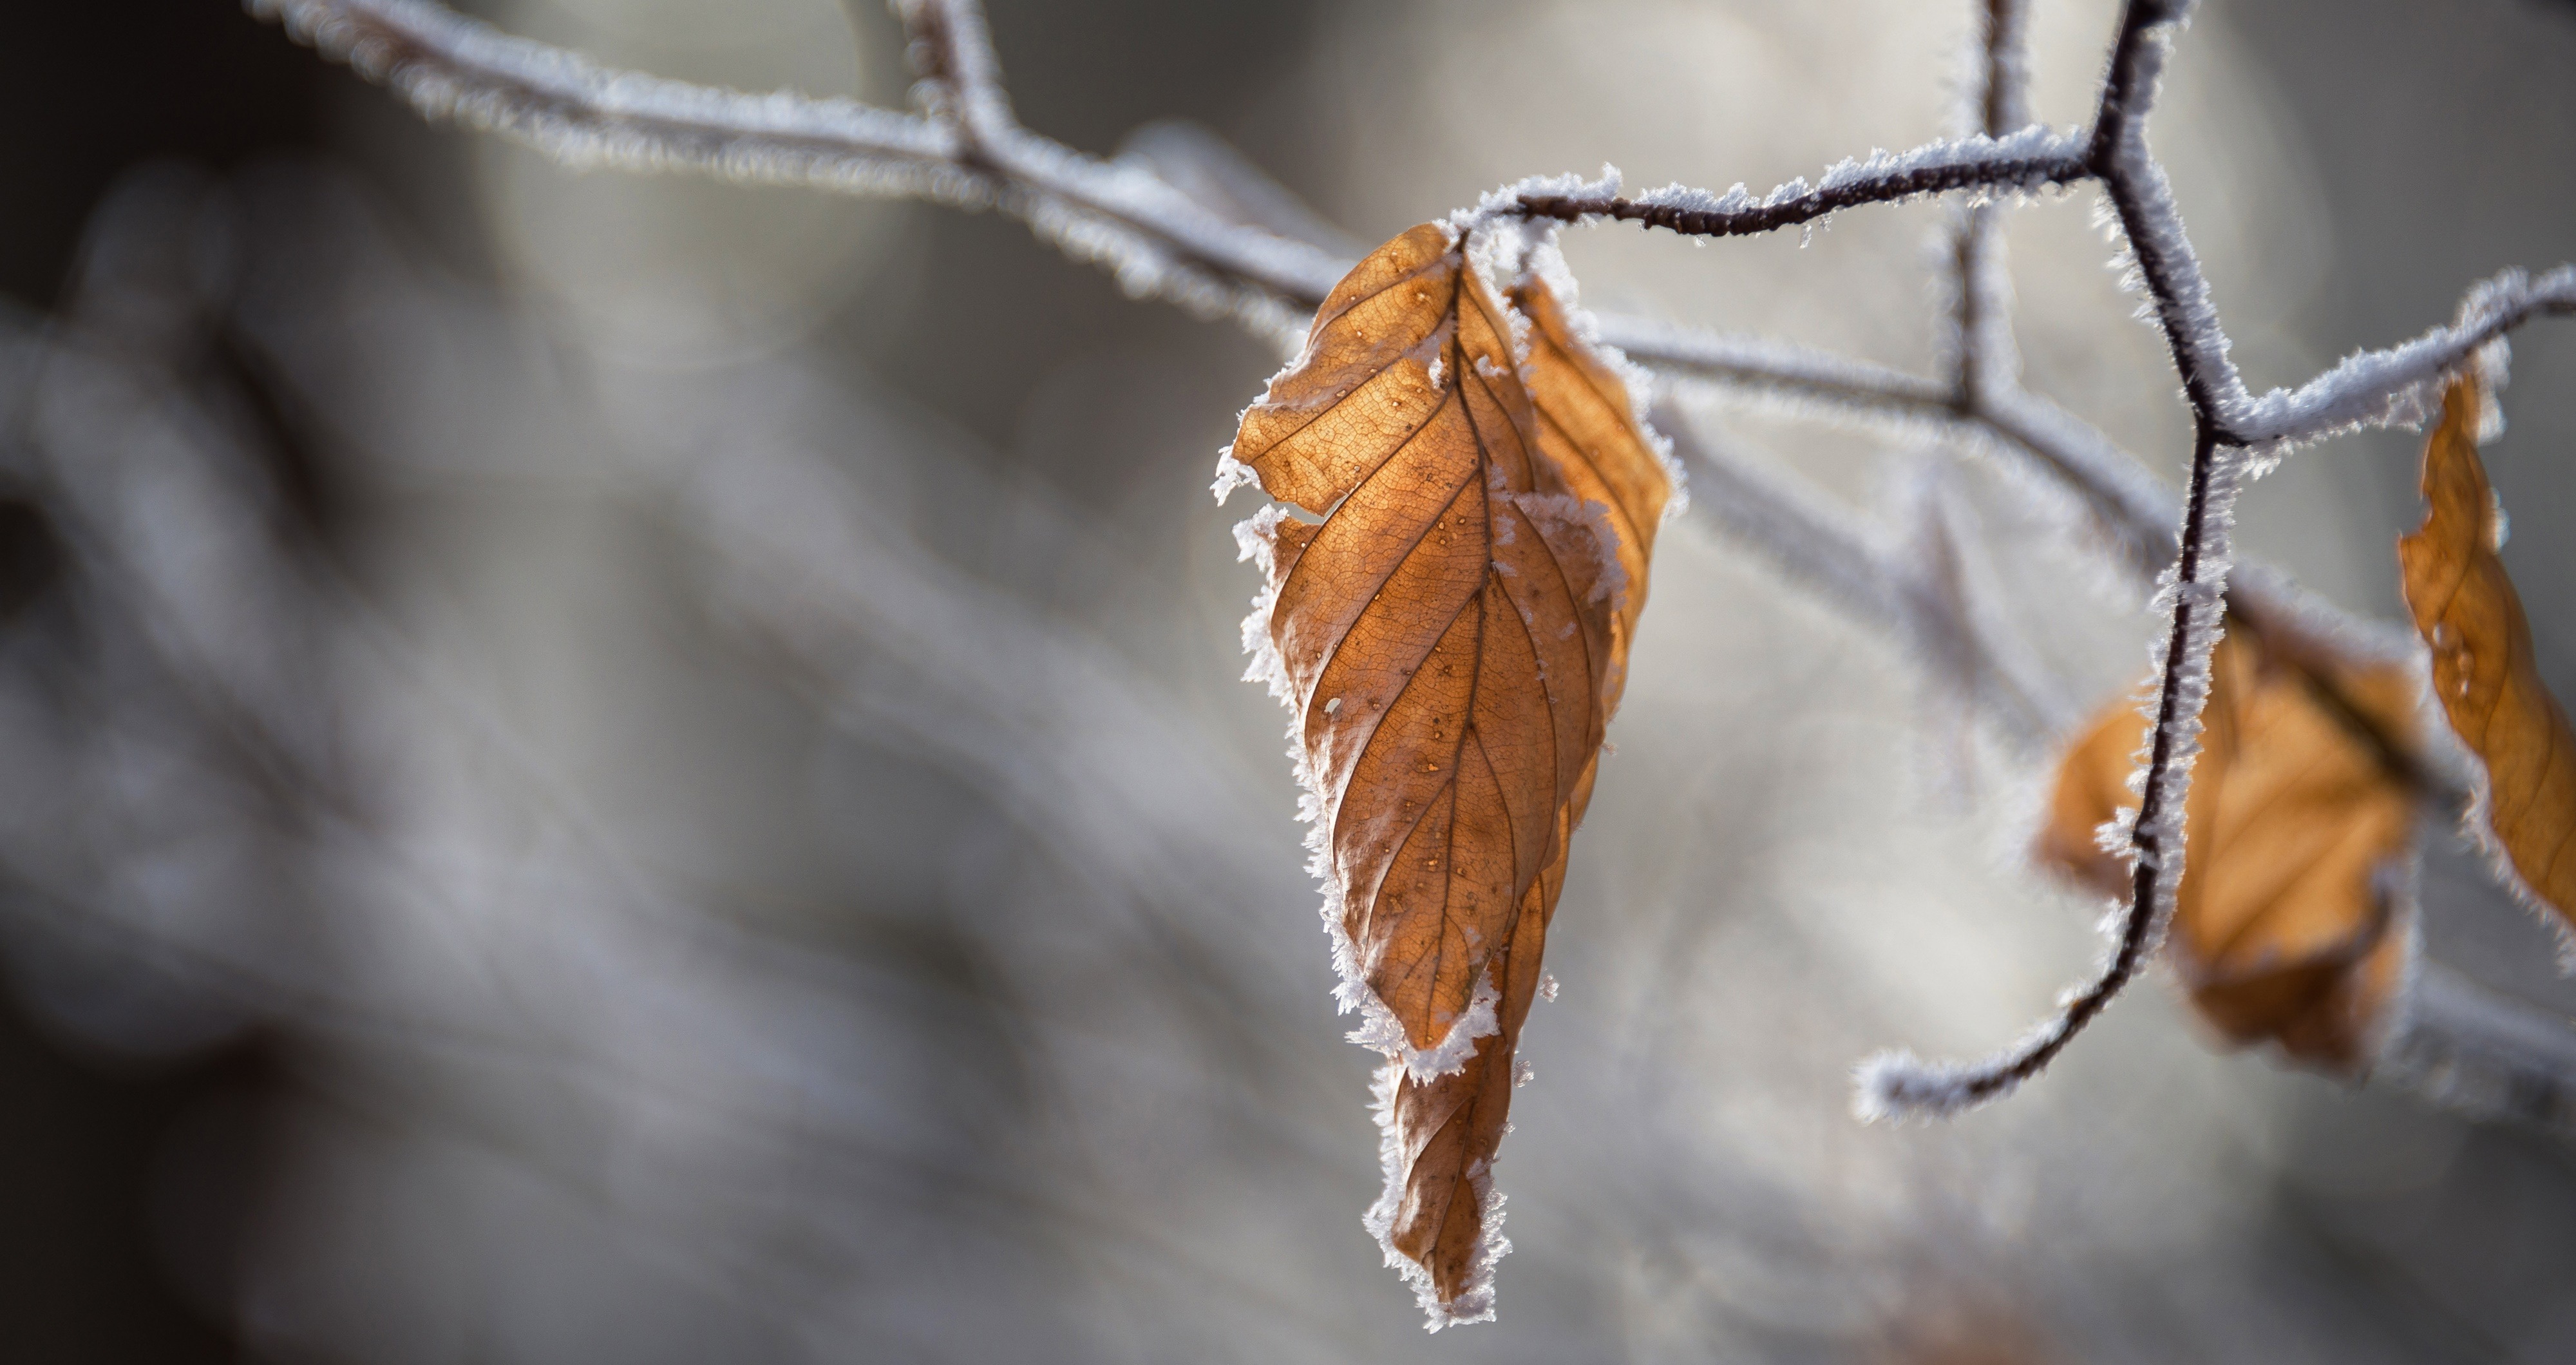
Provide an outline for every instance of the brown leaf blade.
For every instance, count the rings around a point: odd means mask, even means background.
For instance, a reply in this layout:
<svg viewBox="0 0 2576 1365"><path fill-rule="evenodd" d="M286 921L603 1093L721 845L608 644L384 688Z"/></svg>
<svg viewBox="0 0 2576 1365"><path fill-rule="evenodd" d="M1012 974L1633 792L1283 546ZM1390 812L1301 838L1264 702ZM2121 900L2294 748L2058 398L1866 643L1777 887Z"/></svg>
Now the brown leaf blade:
<svg viewBox="0 0 2576 1365"><path fill-rule="evenodd" d="M1531 323L1526 371L1542 451L1575 498L1604 506L1627 590L1612 624L1611 663L1607 688L1611 706L1623 689L1626 657L1643 606L1653 541L1674 490L1671 468L1637 418L1626 375L1588 344L1543 276L1533 275L1511 291L1510 301Z"/></svg>
<svg viewBox="0 0 2576 1365"><path fill-rule="evenodd" d="M1643 597L1646 545L1671 489L1613 363L1587 346L1544 281L1525 278L1498 296L1446 226L1422 225L1394 239L1358 264L1320 308L1304 352L1245 413L1230 457L1279 502L1238 529L1267 582L1245 634L1259 675L1287 702L1345 1005L1366 1021L1352 1037L1390 1056L1377 1085L1387 1190L1366 1220L1395 1264L1413 1278L1434 1326L1491 1316L1490 1269L1505 1249L1490 1168L1506 1125L1519 1034L1539 981L1545 938Z"/></svg>
<svg viewBox="0 0 2576 1365"><path fill-rule="evenodd" d="M2455 733L2478 759L2483 778L2474 825L2490 849L2500 850L2522 892L2576 925L2576 732L2540 678L2527 619L2497 550L2498 511L2477 450L2476 429L2484 395L2475 377L2462 377L2447 388L2441 420L2428 441L2421 477L2428 515L2417 531L2399 538L2398 551L2404 593L2419 632L2431 650L2434 688Z"/></svg>
<svg viewBox="0 0 2576 1365"><path fill-rule="evenodd" d="M2275 658L2252 628L2233 619L2214 656L2203 741L2185 811L2187 860L2168 941L2169 955L2198 1012L2234 1045L2271 1041L2296 1060L2337 1074L2351 1074L2367 1066L2414 950L2399 891L2412 852L2414 685L2398 665L2344 666L2320 675ZM2128 784L2148 723L2131 705L2117 702L2066 751L2038 856L2108 895L2122 895L2130 879L2124 863L2095 844L2096 829L2139 803Z"/></svg>

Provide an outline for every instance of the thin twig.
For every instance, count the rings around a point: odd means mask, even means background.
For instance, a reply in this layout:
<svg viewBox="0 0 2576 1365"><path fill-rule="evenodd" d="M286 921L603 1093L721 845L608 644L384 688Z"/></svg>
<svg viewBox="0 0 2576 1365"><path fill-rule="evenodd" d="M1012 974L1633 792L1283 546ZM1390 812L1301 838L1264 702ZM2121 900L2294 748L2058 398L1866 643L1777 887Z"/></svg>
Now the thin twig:
<svg viewBox="0 0 2576 1365"><path fill-rule="evenodd" d="M1903 433L1926 433L1976 442L2035 465L2044 478L2074 494L2115 561L2150 591L2178 553L2181 497L2094 427L2045 398L2008 383L1993 386L1965 413L1942 382L1792 344L1624 317L1602 317L1600 338L1657 371L1732 396L1753 395L1802 416L1879 425ZM2410 647L2411 636L2305 595L2284 576L2249 564L2238 567L2230 601L2238 613L2303 643L2316 658L2382 659Z"/></svg>
<svg viewBox="0 0 2576 1365"><path fill-rule="evenodd" d="M1976 102L1982 128L1990 136L1998 136L2029 124L2027 34L2028 7L2024 0L1986 0L1981 18L1980 35L1982 61L1978 64L1978 93Z"/></svg>
<svg viewBox="0 0 2576 1365"><path fill-rule="evenodd" d="M894 0L893 9L909 36L907 55L920 81L924 104L934 119L955 127L966 145L966 156L980 160L987 149L1006 142L1018 131L981 7L938 0Z"/></svg>
<svg viewBox="0 0 2576 1365"><path fill-rule="evenodd" d="M2539 316L2576 316L2576 265L2563 265L2536 278L2511 269L2475 285L2464 296L2452 326L2434 328L2414 340L2381 350L2358 352L2295 390L2273 389L2234 418L2232 424L2246 441L2279 447L2313 441L2363 427L2415 423L2438 413L2441 381L2502 335Z"/></svg>
<svg viewBox="0 0 2576 1365"><path fill-rule="evenodd" d="M1915 641L1927 656L1943 659L1965 678L1972 699L1990 711L2000 730L2018 743L2042 743L2060 729L2064 718L2055 700L2057 689L2039 676L2039 670L1970 611L1929 609L1945 592L1922 568L1890 550L1884 537L1820 494L1737 455L1709 438L1687 412L1667 394L1652 409L1652 423L1668 440L1690 478L1690 509L1734 542L1748 546L1791 581L1890 639Z"/></svg>
<svg viewBox="0 0 2576 1365"><path fill-rule="evenodd" d="M1933 143L1897 157L1877 156L1866 162L1848 161L1830 170L1817 188L1797 179L1756 201L1740 185L1723 197L1678 187L1636 198L1529 194L1519 197L1518 210L1525 215L1571 223L1595 218L1634 222L1691 236L1756 236L1811 222L1847 208L1891 203L1962 190L2031 192L2047 186L2075 184L2094 177L2077 138L2033 128L2029 135L2000 140L1981 135Z"/></svg>
<svg viewBox="0 0 2576 1365"><path fill-rule="evenodd" d="M1652 422L1668 438L1691 483L1690 509L1731 539L1751 548L1796 583L1820 595L1866 625L1902 636L1906 631L1907 571L1875 534L1832 500L1737 455L1705 437L1698 425L1667 396L1652 408Z"/></svg>
<svg viewBox="0 0 2576 1365"><path fill-rule="evenodd" d="M1963 412L1974 413L1987 395L2012 386L2017 377L2018 361L2010 319L2010 286L1998 224L2005 207L1988 202L1966 204L1957 211L1953 253L1953 333L1950 344L1955 402ZM1998 138L2027 123L2026 6L2019 0L1988 0L1982 11L1974 104L1980 132Z"/></svg>
<svg viewBox="0 0 2576 1365"><path fill-rule="evenodd" d="M1132 292L1239 319L1268 337L1301 330L1282 310L1312 310L1351 264L1342 254L1215 212L1136 161L1099 161L1010 122L1007 101L970 101L978 127L1004 126L999 156L975 152L956 118L912 114L786 92L758 96L603 67L573 53L504 34L430 0L245 0L255 13L282 21L296 37L402 94L422 114L513 137L566 164L706 172L745 182L800 185L862 195L924 198L965 208L995 207L1021 217L1071 255L1110 268ZM2566 312L2576 285L2562 269L2530 285L2537 306L2507 310L2465 335L2357 355L2283 397L2280 416L2261 405L2229 424L2248 440L2305 440L2353 425L2409 420L2386 402L2481 343L2541 312ZM1979 140L1936 144L1908 156L1941 153L1966 181L1947 188L1986 191L2015 187L2040 163L2079 153L2089 159L2101 126L2080 141L2040 133L2051 154L2003 159L1970 176L1964 159ZM1827 174L1825 191L1791 182L1762 202L1823 194L1837 202L1876 176L1874 193L1906 193L1885 169L1901 156ZM937 10L953 34L983 34L981 12L966 0L904 0L903 14ZM1605 314L1604 338L1688 331ZM1638 344L1630 354L1642 363L1690 368L1690 359ZM974 69L999 79L989 61Z"/></svg>
<svg viewBox="0 0 2576 1365"><path fill-rule="evenodd" d="M1235 316L1268 335L1292 324L1284 305L1311 310L1348 266L1313 246L1222 220L1140 166L1093 159L1017 127L996 92L980 84L930 117L785 92L759 96L608 69L563 50L515 38L427 0L247 0L254 13L281 20L296 37L400 93L423 114L510 136L566 164L709 172L739 181L798 185L866 195L922 198L966 208L996 207L1020 217L1068 254L1109 267L1133 294L1166 298L1205 314ZM944 53L979 81L994 72L972 57L983 25L975 6L947 0L919 7L943 16Z"/></svg>
<svg viewBox="0 0 2576 1365"><path fill-rule="evenodd" d="M1963 412L1953 386L1875 364L1785 342L1606 314L1598 319L1601 340L1657 371L1777 400L1803 415L1831 418L1855 417L1904 429L1927 429L1998 444L2034 461L2048 478L2067 487L2090 512L2119 563L2149 585L2173 559L2180 500L2147 469L2082 420L2047 400L2006 384Z"/></svg>

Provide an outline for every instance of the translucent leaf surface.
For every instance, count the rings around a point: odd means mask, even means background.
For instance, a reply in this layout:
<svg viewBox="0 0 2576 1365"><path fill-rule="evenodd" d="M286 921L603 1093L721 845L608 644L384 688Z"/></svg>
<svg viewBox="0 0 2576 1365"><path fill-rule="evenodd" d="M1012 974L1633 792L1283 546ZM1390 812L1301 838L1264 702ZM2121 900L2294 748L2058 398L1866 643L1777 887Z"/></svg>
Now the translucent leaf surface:
<svg viewBox="0 0 2576 1365"><path fill-rule="evenodd" d="M1273 496L1318 522L1273 507L1243 527L1247 550L1263 562L1268 582L1246 634L1262 674L1287 703L1347 1006L1367 1019L1355 1038L1388 1054L1378 1093L1387 1189L1368 1219L1393 1262L1414 1278L1435 1326L1490 1314L1492 1262L1505 1250L1490 1167L1506 1125L1517 1039L1540 976L1543 945L1641 604L1647 549L1671 487L1614 359L1588 346L1544 280L1485 281L1449 227L1425 224L1397 237L1358 264L1321 307L1304 352L1245 414L1231 456Z"/></svg>
<svg viewBox="0 0 2576 1365"><path fill-rule="evenodd" d="M2525 611L2497 553L2501 515L2477 452L2476 434L2483 397L2475 378L2461 378L2446 391L2442 418L2428 442L2422 474L2427 520L2397 543L2405 595L2420 634L2431 648L2434 689L2453 728L2482 766L2479 831L2505 856L2525 891L2576 925L2576 738L2563 711L2541 682Z"/></svg>

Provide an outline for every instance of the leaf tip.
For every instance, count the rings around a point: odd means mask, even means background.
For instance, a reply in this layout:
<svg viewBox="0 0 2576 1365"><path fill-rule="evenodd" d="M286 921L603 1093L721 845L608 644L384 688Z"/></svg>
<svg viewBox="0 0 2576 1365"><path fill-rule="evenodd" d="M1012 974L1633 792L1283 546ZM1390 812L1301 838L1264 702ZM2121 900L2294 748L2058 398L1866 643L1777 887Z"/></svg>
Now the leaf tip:
<svg viewBox="0 0 2576 1365"><path fill-rule="evenodd" d="M1463 1266L1449 1261L1450 1291L1444 1298L1440 1274L1398 1246L1399 1223L1404 1211L1411 1161L1399 1121L1399 1094L1407 1081L1407 1064L1401 1057L1390 1057L1373 1080L1371 1113L1380 1131L1380 1154L1385 1184L1379 1200L1363 1215L1362 1223L1382 1250L1386 1266L1401 1273L1424 1313L1426 1334L1450 1327L1496 1320L1495 1270L1500 1260L1514 1248L1502 1232L1506 1197L1494 1186L1490 1159L1476 1158L1462 1173L1478 1212L1476 1240L1466 1252Z"/></svg>

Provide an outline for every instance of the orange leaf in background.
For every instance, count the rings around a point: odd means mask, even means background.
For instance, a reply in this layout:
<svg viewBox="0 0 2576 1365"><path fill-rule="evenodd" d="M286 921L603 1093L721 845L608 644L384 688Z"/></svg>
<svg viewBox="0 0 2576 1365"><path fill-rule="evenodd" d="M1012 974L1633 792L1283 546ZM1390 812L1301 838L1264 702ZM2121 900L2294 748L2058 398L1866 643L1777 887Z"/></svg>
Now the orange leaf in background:
<svg viewBox="0 0 2576 1365"><path fill-rule="evenodd" d="M2428 440L2420 485L2429 508L2423 525L2397 542L2404 592L2419 632L2431 648L2434 689L2454 730L2478 759L2486 777L2479 804L2489 847L2502 849L2526 890L2576 923L2576 733L2539 678L2527 619L2497 551L2500 516L2476 449L2476 429L2484 395L2476 379L2463 377L2447 388L2441 421Z"/></svg>
<svg viewBox="0 0 2576 1365"><path fill-rule="evenodd" d="M2341 1074L2363 1069L2413 953L2413 938L2395 901L2394 877L2412 856L2414 684L2399 665L2341 666L2321 677L2275 658L2250 626L2232 617L2214 656L2203 741L2186 804L2185 868L2169 938L2170 956L2198 1011L2234 1044L2274 1040L2292 1057ZM2124 701L2109 708L2065 754L2037 856L2109 895L2129 894L2127 863L2097 847L2095 830L2139 801L2128 786L2148 721Z"/></svg>
<svg viewBox="0 0 2576 1365"><path fill-rule="evenodd" d="M1377 1086L1388 1189L1367 1221L1415 1280L1435 1325L1490 1314L1490 1267L1504 1249L1489 1168L1505 1126L1518 1034L1537 987L1545 938L1643 595L1646 543L1671 489L1614 368L1579 342L1543 281L1517 281L1509 297L1533 317L1527 362L1515 359L1513 318L1442 225L1421 225L1356 265L1320 308L1304 353L1245 414L1231 455L1274 497L1323 520L1312 525L1273 507L1241 530L1268 583L1247 635L1296 718L1292 725L1347 1005L1368 1018L1355 1038L1390 1054Z"/></svg>

